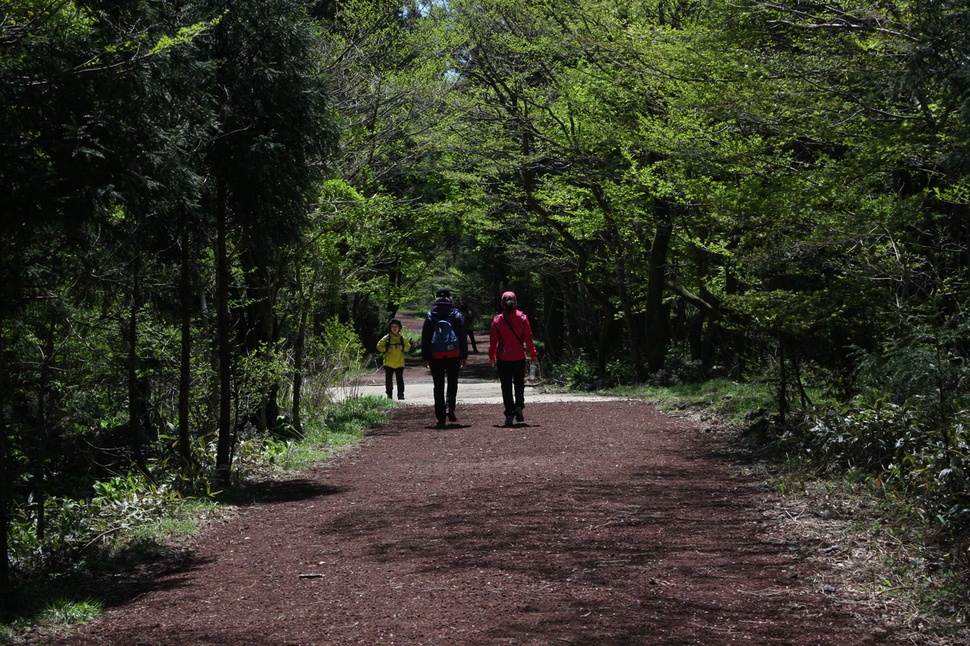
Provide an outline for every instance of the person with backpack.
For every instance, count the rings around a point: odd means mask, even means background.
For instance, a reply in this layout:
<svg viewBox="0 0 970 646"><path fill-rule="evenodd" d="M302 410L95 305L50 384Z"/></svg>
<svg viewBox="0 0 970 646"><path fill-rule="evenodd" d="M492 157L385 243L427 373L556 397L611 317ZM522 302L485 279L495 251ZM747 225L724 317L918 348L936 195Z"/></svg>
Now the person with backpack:
<svg viewBox="0 0 970 646"><path fill-rule="evenodd" d="M458 386L458 374L460 369L465 367L468 355L467 338L464 319L461 313L452 301L450 289L442 288L437 290L434 303L423 324L421 349L424 366L430 369L433 381L434 410L438 428L444 428L446 419L455 423L457 419L455 412Z"/></svg>
<svg viewBox="0 0 970 646"><path fill-rule="evenodd" d="M405 389L404 380L405 354L411 350L412 345L408 339L403 336L401 321L395 318L389 322L387 334L378 341L377 347L378 351L384 354L383 364L386 376L386 394L389 399L393 397L393 385L396 376L398 400L404 400L404 393Z"/></svg>
<svg viewBox="0 0 970 646"><path fill-rule="evenodd" d="M490 332L489 359L491 367L497 367L500 380L504 406L505 426L509 427L513 425L513 421L524 422L524 400L526 357L526 350L533 365L538 365L538 355L534 342L530 323L526 315L517 308L517 298L513 292L507 291L502 294L502 312L493 319Z"/></svg>

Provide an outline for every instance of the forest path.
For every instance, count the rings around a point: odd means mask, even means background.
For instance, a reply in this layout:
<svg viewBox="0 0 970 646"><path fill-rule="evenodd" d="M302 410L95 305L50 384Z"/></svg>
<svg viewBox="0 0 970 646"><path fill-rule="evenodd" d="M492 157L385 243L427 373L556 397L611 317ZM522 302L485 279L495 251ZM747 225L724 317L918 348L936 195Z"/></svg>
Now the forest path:
<svg viewBox="0 0 970 646"><path fill-rule="evenodd" d="M705 433L692 421L660 413L648 403L630 400L528 402L525 423L504 429L495 403L462 405L458 422L439 430L425 405L397 406L389 423L371 432L361 447L299 478L262 484L236 517L208 528L179 561L110 591L107 616L50 643L113 645L305 645L380 644L462 646L501 644L769 644L853 646L912 643L883 621L872 606L854 602L813 556L831 546L792 539L791 517L757 479L744 476L718 433Z"/></svg>

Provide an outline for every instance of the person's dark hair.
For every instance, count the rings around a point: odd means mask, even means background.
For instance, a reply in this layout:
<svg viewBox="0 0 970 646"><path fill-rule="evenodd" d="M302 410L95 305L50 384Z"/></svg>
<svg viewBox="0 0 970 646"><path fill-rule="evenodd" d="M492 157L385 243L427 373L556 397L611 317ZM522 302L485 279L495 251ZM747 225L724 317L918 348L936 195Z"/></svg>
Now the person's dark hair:
<svg viewBox="0 0 970 646"><path fill-rule="evenodd" d="M517 303L517 298L513 291L507 291L502 294L502 305L504 309L508 310L512 310L516 309Z"/></svg>
<svg viewBox="0 0 970 646"><path fill-rule="evenodd" d="M396 318L392 318L389 322L388 324L388 328L389 330L392 326L396 325L403 330L403 326L400 320Z"/></svg>

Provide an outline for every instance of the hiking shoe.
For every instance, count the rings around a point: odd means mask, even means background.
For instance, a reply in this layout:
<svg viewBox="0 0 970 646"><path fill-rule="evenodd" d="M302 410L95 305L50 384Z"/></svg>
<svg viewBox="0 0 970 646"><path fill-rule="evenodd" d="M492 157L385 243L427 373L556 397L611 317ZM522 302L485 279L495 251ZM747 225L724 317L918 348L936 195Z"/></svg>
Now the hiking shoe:
<svg viewBox="0 0 970 646"><path fill-rule="evenodd" d="M457 422L457 418L454 411L453 410L447 412L447 418L452 422Z"/></svg>
<svg viewBox="0 0 970 646"><path fill-rule="evenodd" d="M516 421L521 422L519 423L524 422L524 418L523 411L521 407L516 407L514 411L514 416Z"/></svg>
<svg viewBox="0 0 970 646"><path fill-rule="evenodd" d="M402 400L402 402L405 398L403 394L398 396L398 400Z"/></svg>
<svg viewBox="0 0 970 646"><path fill-rule="evenodd" d="M444 419L439 419L436 424L436 428L445 428L446 424Z"/></svg>
<svg viewBox="0 0 970 646"><path fill-rule="evenodd" d="M513 417L512 415L508 415L505 417L505 421L504 425L505 427L509 427L513 426Z"/></svg>

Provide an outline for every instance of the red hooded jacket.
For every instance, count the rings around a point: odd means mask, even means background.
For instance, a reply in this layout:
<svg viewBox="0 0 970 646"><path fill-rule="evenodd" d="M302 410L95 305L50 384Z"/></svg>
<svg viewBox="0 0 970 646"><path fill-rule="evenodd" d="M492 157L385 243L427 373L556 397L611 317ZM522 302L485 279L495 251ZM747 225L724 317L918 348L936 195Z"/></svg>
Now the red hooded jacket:
<svg viewBox="0 0 970 646"><path fill-rule="evenodd" d="M494 317L491 325L489 355L490 361L516 361L526 359L526 353L523 347L523 343L528 349L528 353L532 360L537 360L537 351L533 341L531 326L528 319L524 313L517 310L506 310Z"/></svg>

